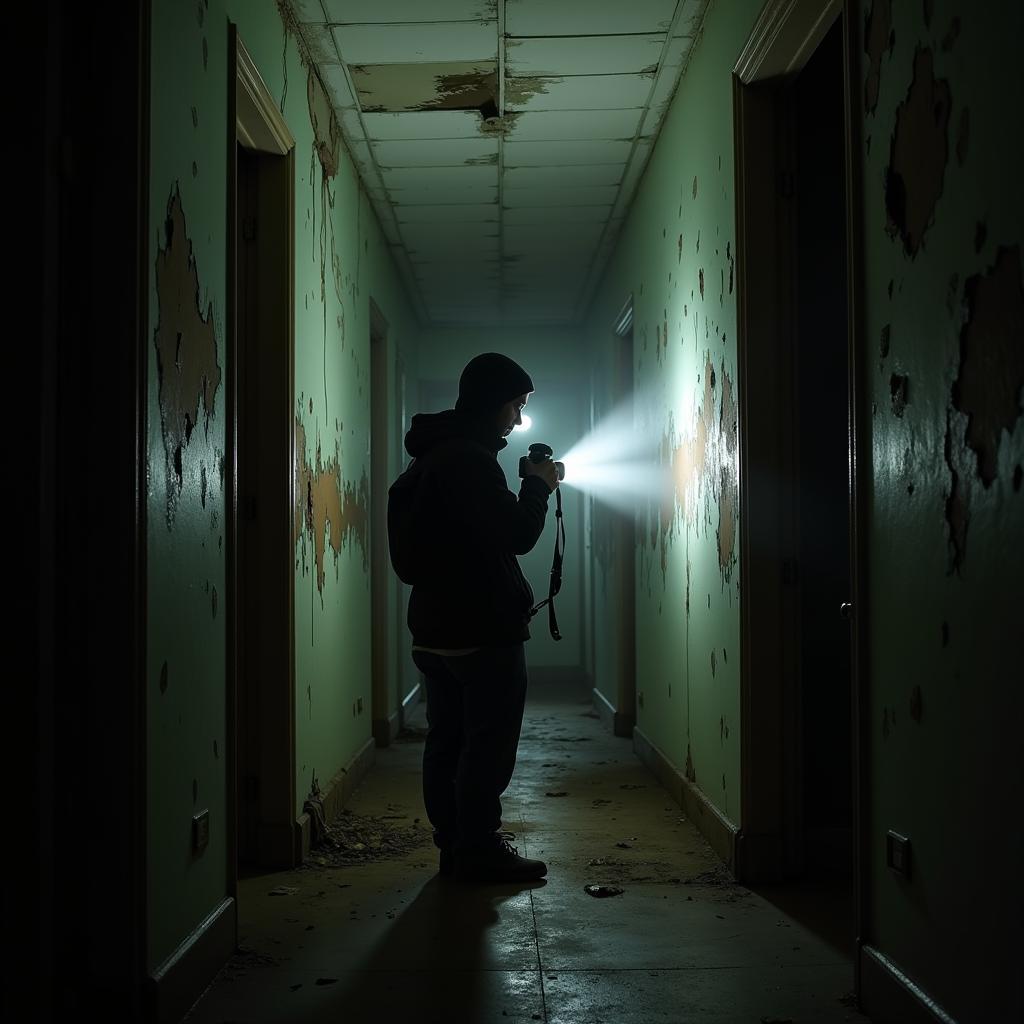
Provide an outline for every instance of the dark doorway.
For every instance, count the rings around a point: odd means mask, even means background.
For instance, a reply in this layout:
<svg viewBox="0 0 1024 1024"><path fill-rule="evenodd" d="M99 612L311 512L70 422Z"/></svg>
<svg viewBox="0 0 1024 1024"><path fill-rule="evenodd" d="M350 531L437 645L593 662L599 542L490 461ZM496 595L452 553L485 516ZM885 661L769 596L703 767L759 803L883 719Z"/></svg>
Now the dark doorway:
<svg viewBox="0 0 1024 1024"><path fill-rule="evenodd" d="M231 152L229 210L231 221L231 287L228 371L232 393L230 415L232 434L230 525L228 536L231 623L229 645L234 657L234 703L231 729L235 838L238 864L289 867L301 860L301 837L296 812L294 713L294 537L296 504L294 458L294 142L241 41L236 39L236 138Z"/></svg>
<svg viewBox="0 0 1024 1024"><path fill-rule="evenodd" d="M796 79L794 100L796 152L796 403L798 654L803 852L807 873L850 873L852 845L851 708L850 630L842 610L850 597L848 383L845 150L842 23L837 20Z"/></svg>

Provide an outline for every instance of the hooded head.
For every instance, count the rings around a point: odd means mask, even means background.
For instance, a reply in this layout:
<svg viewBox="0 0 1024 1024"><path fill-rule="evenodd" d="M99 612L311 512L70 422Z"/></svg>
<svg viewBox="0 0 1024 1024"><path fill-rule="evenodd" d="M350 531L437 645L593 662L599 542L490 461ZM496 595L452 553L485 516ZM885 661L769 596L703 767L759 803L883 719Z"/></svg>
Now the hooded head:
<svg viewBox="0 0 1024 1024"><path fill-rule="evenodd" d="M505 404L534 390L533 382L527 373L512 359L497 353L485 353L474 358L465 367L460 378L458 400L455 407L457 411L471 415L484 417L497 414Z"/></svg>

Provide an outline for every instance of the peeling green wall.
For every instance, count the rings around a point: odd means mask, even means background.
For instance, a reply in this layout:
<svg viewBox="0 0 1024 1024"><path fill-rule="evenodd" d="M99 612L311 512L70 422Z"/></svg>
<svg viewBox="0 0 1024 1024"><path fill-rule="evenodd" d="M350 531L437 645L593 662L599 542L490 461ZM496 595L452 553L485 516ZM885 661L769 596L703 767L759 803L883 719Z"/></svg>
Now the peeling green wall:
<svg viewBox="0 0 1024 1024"><path fill-rule="evenodd" d="M735 823L740 807L738 497L734 192L731 71L761 4L750 0L739 3L713 2L690 62L664 121L660 136L588 320L588 339L606 373L611 359L611 330L614 318L631 293L634 300L634 379L637 394L635 427L659 447L661 465L673 484L661 501L647 500L638 507L637 594L637 727ZM597 622L615 623L615 595L603 587L604 569L596 560ZM614 658L598 655L596 661L598 689L614 703Z"/></svg>
<svg viewBox="0 0 1024 1024"><path fill-rule="evenodd" d="M209 378L225 367L226 261L226 20L198 7L159 2L152 6L149 345L149 434L147 468L148 842L149 967L160 965L226 894L228 877L224 579L225 382ZM210 811L210 843L203 856L192 858L191 817L202 808ZM182 234L167 230L168 212L176 206ZM181 353L175 353L178 331L182 335ZM174 462L181 464L180 484Z"/></svg>
<svg viewBox="0 0 1024 1024"><path fill-rule="evenodd" d="M550 445L559 456L580 438L585 430L590 381L580 330L529 326L482 326L478 328L432 328L421 333L421 401L410 404L409 413L453 407L458 394L458 380L462 369L473 356L490 351L500 352L519 362L532 377L536 390L525 409L535 423L528 433L512 436L498 459L513 491L518 491L518 461L532 442L541 441ZM583 610L584 588L584 501L580 492L567 485L562 492L567 541L562 588L555 603L562 640L557 642L550 638L546 609L533 620L527 652L531 668L583 669L587 639ZM538 601L546 597L555 537L555 500L552 496L543 534L532 551L519 559ZM408 631L402 642L409 643Z"/></svg>
<svg viewBox="0 0 1024 1024"><path fill-rule="evenodd" d="M869 530L870 697L867 708L869 942L877 946L960 1022L1020 1019L1019 969L1022 842L1017 810L1022 790L1019 725L1022 719L1020 627L1024 619L1024 530L1022 386L1024 382L1024 295L1022 291L1021 84L1017 47L1024 34L1024 11L1019 4L892 3L863 3L863 128L865 364L872 473ZM913 866L909 882L886 868L884 839L889 828L911 837ZM1000 881L978 888L977 881L992 870Z"/></svg>
<svg viewBox="0 0 1024 1024"><path fill-rule="evenodd" d="M325 785L371 737L369 564L370 298L378 305L389 325L389 417L398 418L398 359L410 376L416 374L415 325L377 222L342 144L332 161L315 143L307 69L274 4L154 2L152 19L150 360L148 484L148 672L149 966L155 969L226 895L229 874L227 836L226 688L224 581L225 354L227 186L228 112L228 22L231 17L296 140L296 364L295 369L296 477L314 484L315 514L296 508L296 799L300 810L314 772ZM210 810L210 846L196 859L191 854L190 817L203 807ZM397 591L388 637L398 633ZM398 474L396 445L389 455L389 474ZM169 209L178 219L168 235ZM388 689L397 702L398 679Z"/></svg>

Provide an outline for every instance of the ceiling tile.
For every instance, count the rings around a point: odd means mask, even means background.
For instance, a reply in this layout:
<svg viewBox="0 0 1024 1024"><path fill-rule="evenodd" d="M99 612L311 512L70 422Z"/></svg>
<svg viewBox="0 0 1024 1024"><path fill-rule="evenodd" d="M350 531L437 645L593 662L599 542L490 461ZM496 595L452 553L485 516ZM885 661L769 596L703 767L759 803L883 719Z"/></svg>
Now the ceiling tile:
<svg viewBox="0 0 1024 1024"><path fill-rule="evenodd" d="M602 74L567 77L545 77L519 80L511 79L506 82L505 103L507 109L517 111L616 109L645 107L653 84L653 73L633 74Z"/></svg>
<svg viewBox="0 0 1024 1024"><path fill-rule="evenodd" d="M480 165L497 165L498 155L498 143L496 139L478 138L470 139L376 141L371 144L380 168L421 167L454 167Z"/></svg>
<svg viewBox="0 0 1024 1024"><path fill-rule="evenodd" d="M567 166L599 163L622 164L628 159L633 141L603 140L591 141L575 140L564 142L526 142L510 141L505 144L503 161L506 167L529 166Z"/></svg>
<svg viewBox="0 0 1024 1024"><path fill-rule="evenodd" d="M328 95L337 111L343 108L355 107L357 103L342 65L328 65L321 68L321 77Z"/></svg>
<svg viewBox="0 0 1024 1024"><path fill-rule="evenodd" d="M363 119L370 139L386 140L459 139L480 138L481 115L475 111L461 110L433 110L425 111L394 113L365 113Z"/></svg>
<svg viewBox="0 0 1024 1024"><path fill-rule="evenodd" d="M559 212L558 222L565 225L574 225L578 223L602 223L608 219L612 208L610 204L601 206L573 206L565 207ZM504 210L504 224L509 225L532 224L551 224L552 216L550 207L515 207Z"/></svg>
<svg viewBox="0 0 1024 1024"><path fill-rule="evenodd" d="M676 0L631 0L627 3L597 4L592 0L506 0L505 17L506 32L513 36L561 36L611 34L627 34L665 31L669 28L676 5Z"/></svg>
<svg viewBox="0 0 1024 1024"><path fill-rule="evenodd" d="M344 25L333 29L340 56L348 63L356 65L405 64L429 62L457 62L495 59L497 54L496 24L492 22L434 22L423 24L387 24Z"/></svg>
<svg viewBox="0 0 1024 1024"><path fill-rule="evenodd" d="M596 75L639 73L645 71L653 71L657 68L665 38L664 33L614 36L583 36L552 38L506 39L506 73L512 77ZM344 59L349 59L340 39L339 48Z"/></svg>
<svg viewBox="0 0 1024 1024"><path fill-rule="evenodd" d="M429 223L457 224L464 223L481 224L498 221L500 209L497 204L463 205L446 204L427 206L396 206L396 216L400 224Z"/></svg>
<svg viewBox="0 0 1024 1024"><path fill-rule="evenodd" d="M540 188L534 189L508 189L503 194L503 205L508 208L519 207L553 207L602 205L614 203L619 189L614 186L584 186L575 188L565 189Z"/></svg>
<svg viewBox="0 0 1024 1024"><path fill-rule="evenodd" d="M496 184L490 186L484 185L461 186L457 183L449 184L438 183L430 186L417 187L411 186L389 188L388 192L392 202L399 206L428 205L497 204L498 188Z"/></svg>
<svg viewBox="0 0 1024 1024"><path fill-rule="evenodd" d="M510 141L559 141L632 138L637 131L643 108L605 110L530 111L518 115L506 139Z"/></svg>
<svg viewBox="0 0 1024 1024"><path fill-rule="evenodd" d="M494 20L496 16L497 0L391 0L384 3L379 0L323 0L323 6L329 21L333 23L406 23L439 21L448 22L476 20ZM312 6L313 0L302 0L306 4Z"/></svg>
<svg viewBox="0 0 1024 1024"><path fill-rule="evenodd" d="M497 90L497 63L493 60L447 62L354 65L349 68L361 108L366 112L432 111L437 110L475 110L488 100L493 100Z"/></svg>
<svg viewBox="0 0 1024 1024"><path fill-rule="evenodd" d="M382 179L389 190L409 188L420 191L434 188L449 189L464 187L497 186L497 167L489 166L430 167L420 168L389 168L382 171Z"/></svg>
<svg viewBox="0 0 1024 1024"><path fill-rule="evenodd" d="M622 163L548 167L549 166L531 166L509 167L503 171L503 185L506 189L513 188L536 188L547 187L566 188L579 185L594 186L617 185L622 178L626 164Z"/></svg>

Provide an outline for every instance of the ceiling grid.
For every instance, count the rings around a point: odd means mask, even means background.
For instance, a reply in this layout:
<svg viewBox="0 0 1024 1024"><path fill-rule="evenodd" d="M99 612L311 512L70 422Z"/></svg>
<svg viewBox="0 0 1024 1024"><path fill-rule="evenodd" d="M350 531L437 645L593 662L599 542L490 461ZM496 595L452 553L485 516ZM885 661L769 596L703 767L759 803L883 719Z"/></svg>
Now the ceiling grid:
<svg viewBox="0 0 1024 1024"><path fill-rule="evenodd" d="M633 0L628 4L573 0L290 0L305 46L324 83L361 178L422 317L432 324L534 323L567 324L579 321L606 265L704 15L708 0Z"/></svg>

